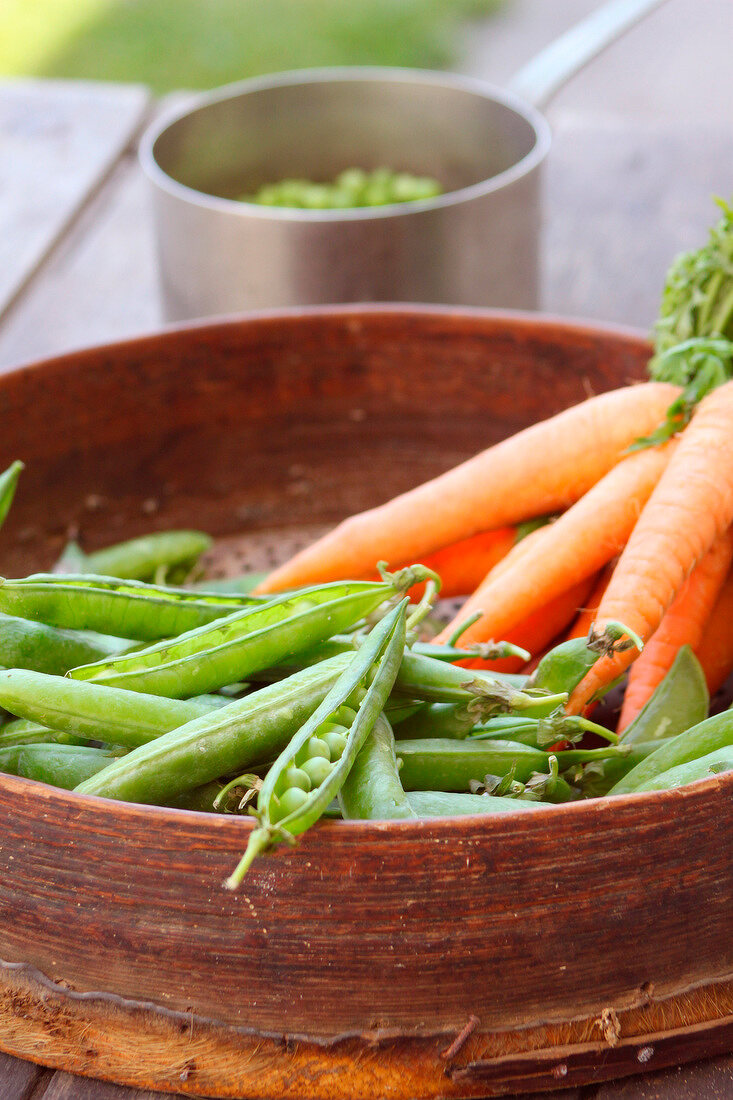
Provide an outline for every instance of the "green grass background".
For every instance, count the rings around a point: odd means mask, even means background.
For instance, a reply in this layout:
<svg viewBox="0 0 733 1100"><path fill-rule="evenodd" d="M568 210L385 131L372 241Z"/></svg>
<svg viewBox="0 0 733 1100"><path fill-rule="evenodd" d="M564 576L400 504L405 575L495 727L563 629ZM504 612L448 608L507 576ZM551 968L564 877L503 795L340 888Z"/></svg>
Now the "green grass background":
<svg viewBox="0 0 733 1100"><path fill-rule="evenodd" d="M300 67L369 64L444 68L455 61L459 29L468 18L487 14L499 6L503 0L0 0L0 74L10 75L142 82L160 94L177 88L206 88L262 73Z"/></svg>

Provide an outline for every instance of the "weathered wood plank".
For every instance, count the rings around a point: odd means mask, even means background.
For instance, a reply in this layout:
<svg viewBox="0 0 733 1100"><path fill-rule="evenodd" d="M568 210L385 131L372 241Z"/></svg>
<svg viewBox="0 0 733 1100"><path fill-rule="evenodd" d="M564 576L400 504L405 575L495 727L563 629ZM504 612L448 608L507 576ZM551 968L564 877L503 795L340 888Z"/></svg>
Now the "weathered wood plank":
<svg viewBox="0 0 733 1100"><path fill-rule="evenodd" d="M125 157L83 212L74 227L0 325L0 370L16 363L76 347L105 342L160 326L161 320L157 292L154 248L144 179L133 158Z"/></svg>
<svg viewBox="0 0 733 1100"><path fill-rule="evenodd" d="M6 1054L0 1052L0 1095L3 1100L30 1100L42 1079L49 1076L49 1072L34 1064L17 1059Z"/></svg>
<svg viewBox="0 0 733 1100"><path fill-rule="evenodd" d="M703 1062L695 1063L658 1072L646 1077L636 1077L618 1082L610 1082L603 1085L593 1095L593 1100L729 1100L733 1095L733 1056L728 1055Z"/></svg>
<svg viewBox="0 0 733 1100"><path fill-rule="evenodd" d="M19 293L124 150L141 125L150 98L144 87L69 82L19 80L0 84L0 291L0 315Z"/></svg>
<svg viewBox="0 0 733 1100"><path fill-rule="evenodd" d="M717 219L713 195L729 196L733 174L733 133L730 128L627 122L566 113L557 116L553 146L546 169L542 294L543 308L552 312L650 328L657 313L664 276L672 257L682 250L697 247L706 239L708 227Z"/></svg>

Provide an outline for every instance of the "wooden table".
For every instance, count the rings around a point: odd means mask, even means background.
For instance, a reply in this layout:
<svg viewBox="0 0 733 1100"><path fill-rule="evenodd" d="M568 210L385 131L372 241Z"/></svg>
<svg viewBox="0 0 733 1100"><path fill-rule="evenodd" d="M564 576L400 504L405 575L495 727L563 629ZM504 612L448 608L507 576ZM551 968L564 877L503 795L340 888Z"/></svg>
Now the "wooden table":
<svg viewBox="0 0 733 1100"><path fill-rule="evenodd" d="M89 84L16 82L0 86L0 370L56 352L118 338L160 326L153 239L144 185L134 156L137 135L156 109L144 88ZM554 313L649 327L655 317L664 271L675 252L701 242L714 215L711 194L729 194L733 175L733 131L719 127L623 122L601 116L562 112L554 116L555 144L546 175L542 307ZM733 1096L733 1056L650 1075L553 1094L560 1100L719 1100ZM160 1095L92 1081L49 1070L0 1054L0 1100L153 1100Z"/></svg>

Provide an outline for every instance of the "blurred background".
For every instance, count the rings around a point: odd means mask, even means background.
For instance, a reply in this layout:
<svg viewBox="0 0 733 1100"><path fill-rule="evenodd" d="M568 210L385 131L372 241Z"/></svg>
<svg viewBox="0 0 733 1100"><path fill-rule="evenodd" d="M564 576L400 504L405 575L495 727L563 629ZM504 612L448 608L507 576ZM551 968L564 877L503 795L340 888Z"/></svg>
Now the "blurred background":
<svg viewBox="0 0 733 1100"><path fill-rule="evenodd" d="M204 89L258 74L299 67L365 64L447 68L501 83L553 38L601 5L601 0L251 0L0 0L0 75L63 78L143 83L158 95L180 89ZM556 107L575 106L619 116L638 114L671 119L730 123L733 82L730 52L733 41L733 5L730 0L671 0L598 60L557 97Z"/></svg>
<svg viewBox="0 0 733 1100"><path fill-rule="evenodd" d="M149 196L135 155L141 130L184 93L263 73L308 66L367 64L445 68L500 85L558 35L601 6L601 0L0 0L0 81L9 77L0 105L0 366L157 327L161 322ZM668 0L568 82L546 109L554 134L543 183L541 308L550 312L649 328L656 314L665 271L676 252L699 245L716 216L712 197L733 192L733 1Z"/></svg>

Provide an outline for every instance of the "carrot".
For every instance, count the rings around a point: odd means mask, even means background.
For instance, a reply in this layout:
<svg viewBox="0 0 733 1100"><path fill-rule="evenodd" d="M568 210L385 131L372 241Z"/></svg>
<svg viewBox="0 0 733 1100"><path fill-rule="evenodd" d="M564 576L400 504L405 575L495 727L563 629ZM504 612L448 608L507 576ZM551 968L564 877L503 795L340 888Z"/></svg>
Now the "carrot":
<svg viewBox="0 0 733 1100"><path fill-rule="evenodd" d="M669 670L681 646L688 645L694 650L699 647L708 621L733 559L733 534L729 531L715 542L685 581L663 618L659 627L631 667L618 726L619 732L632 722ZM729 629L733 635L733 626L729 625Z"/></svg>
<svg viewBox="0 0 733 1100"><path fill-rule="evenodd" d="M576 582L592 576L622 549L672 453L674 443L663 448L647 449L630 455L610 471L579 501L553 523L537 533L531 547L522 554L519 544L514 564L493 575L471 596L460 613L464 617L480 609L485 613L462 636L461 645L493 638L506 638L512 627ZM439 641L445 641L456 627L453 623L437 636Z"/></svg>
<svg viewBox="0 0 733 1100"><path fill-rule="evenodd" d="M488 572L513 549L516 538L516 527L506 527L479 534L452 544L424 557L422 563L440 575L442 582L440 593L441 598L451 598L472 592ZM409 595L416 600L422 597L425 586L421 584L411 589ZM410 565L409 560L399 565ZM376 579L378 574L369 574Z"/></svg>
<svg viewBox="0 0 733 1100"><path fill-rule="evenodd" d="M563 510L579 498L613 467L632 442L655 428L680 389L670 384L649 382L599 395L506 439L446 473L374 509L354 515L270 574L255 591L265 593L322 581L367 575L379 560L393 562L416 559L481 531L503 527L539 515Z"/></svg>
<svg viewBox="0 0 733 1100"><path fill-rule="evenodd" d="M603 596L609 583L613 570L612 562L602 570L587 600L586 606L582 607L570 630L567 635L566 640L585 637L588 635L595 619Z"/></svg>
<svg viewBox="0 0 733 1100"><path fill-rule="evenodd" d="M695 651L704 671L709 691L712 696L722 687L733 669L733 570L724 583L704 631L702 639Z"/></svg>
<svg viewBox="0 0 733 1100"><path fill-rule="evenodd" d="M577 614L578 609L587 598L593 584L593 578L588 578L575 584L533 612L523 621L515 626L504 640L509 641L534 654L540 654ZM523 666L522 660L516 657L488 661L471 659L460 664L466 667L478 667L491 670L509 672L519 671Z"/></svg>
<svg viewBox="0 0 733 1100"><path fill-rule="evenodd" d="M733 382L728 382L704 397L682 435L669 463L643 511L620 558L599 610L596 630L601 637L609 620L621 621L648 642L691 571L716 540L724 534L733 520ZM580 713L591 698L626 669L636 655L632 649L602 657L573 692L568 703L569 713Z"/></svg>

